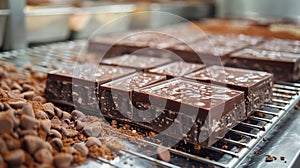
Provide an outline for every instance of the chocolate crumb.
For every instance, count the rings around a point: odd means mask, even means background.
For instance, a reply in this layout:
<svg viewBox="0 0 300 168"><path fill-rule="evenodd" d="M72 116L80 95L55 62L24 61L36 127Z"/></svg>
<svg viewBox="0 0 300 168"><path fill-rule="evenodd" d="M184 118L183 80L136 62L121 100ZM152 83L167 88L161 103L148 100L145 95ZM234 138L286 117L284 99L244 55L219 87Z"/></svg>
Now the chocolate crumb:
<svg viewBox="0 0 300 168"><path fill-rule="evenodd" d="M269 155L266 155L265 162L271 162L275 159L271 156Z"/></svg>
<svg viewBox="0 0 300 168"><path fill-rule="evenodd" d="M259 151L255 150L254 153L255 155L259 155L261 153Z"/></svg>
<svg viewBox="0 0 300 168"><path fill-rule="evenodd" d="M281 155L280 160L284 161L285 159L286 158L282 156Z"/></svg>
<svg viewBox="0 0 300 168"><path fill-rule="evenodd" d="M157 158L161 160L166 162L170 162L171 156L171 155L168 149L164 147L160 146L158 147L156 153L157 151Z"/></svg>

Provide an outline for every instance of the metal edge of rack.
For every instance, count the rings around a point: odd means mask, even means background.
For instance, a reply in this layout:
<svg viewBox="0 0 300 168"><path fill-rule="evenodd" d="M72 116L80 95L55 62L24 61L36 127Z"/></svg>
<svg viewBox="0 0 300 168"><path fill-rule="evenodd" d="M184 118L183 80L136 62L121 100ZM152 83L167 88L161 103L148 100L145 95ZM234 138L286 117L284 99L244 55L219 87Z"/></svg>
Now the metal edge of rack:
<svg viewBox="0 0 300 168"><path fill-rule="evenodd" d="M232 160L233 162L228 164L231 165L228 167L237 167L243 162L247 155L254 151L255 148L271 130L273 130L274 127L279 124L281 120L283 120L290 110L297 104L300 99L300 97L299 95L295 97L290 101L290 104L285 105L285 109L279 111L279 115L272 118L273 123L267 123L265 126L265 131L261 131L258 133L258 137L259 137L257 140L253 139L249 142L249 148L245 148L245 152L244 150L240 157L241 159L237 161L233 160Z"/></svg>

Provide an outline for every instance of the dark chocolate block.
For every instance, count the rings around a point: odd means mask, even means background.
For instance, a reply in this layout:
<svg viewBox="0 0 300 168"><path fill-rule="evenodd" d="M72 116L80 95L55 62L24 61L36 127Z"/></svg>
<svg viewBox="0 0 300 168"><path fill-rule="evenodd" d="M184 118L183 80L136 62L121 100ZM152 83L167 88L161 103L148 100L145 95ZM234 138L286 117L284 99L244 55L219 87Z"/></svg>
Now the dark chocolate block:
<svg viewBox="0 0 300 168"><path fill-rule="evenodd" d="M72 68L65 68L61 70L57 70L49 72L47 77L45 93L44 94L47 100L51 101L58 104L70 106L74 107L75 106L82 109L87 109L93 111L99 111L98 90L99 85L121 77L135 72L134 69L103 65L86 64L82 64Z"/></svg>
<svg viewBox="0 0 300 168"><path fill-rule="evenodd" d="M100 105L102 114L111 118L119 120L128 121L135 120L135 116L133 114L134 104L132 104L132 96L134 91L143 87L162 81L166 79L166 77L162 75L151 74L142 72L138 72L116 80L101 85L99 93L100 99Z"/></svg>
<svg viewBox="0 0 300 168"><path fill-rule="evenodd" d="M142 51L143 53L138 54L151 55L168 55L170 54L161 50L172 46L178 43L195 41L204 37L204 33L194 25L184 23L179 25L156 29L142 30L133 31L121 34L100 36L90 40L89 43L89 47L88 51L96 53L104 53L108 57L121 55L126 54L132 54L132 53L142 49L147 49Z"/></svg>
<svg viewBox="0 0 300 168"><path fill-rule="evenodd" d="M150 118L144 117L142 122L135 122L135 124L142 125L146 125L151 129L163 135L194 144L199 144L203 147L206 147L210 146L225 135L229 129L233 127L245 118L245 109L244 96L243 92L215 85L208 84L181 78L175 78L173 79L162 82L140 89L133 94L133 101L139 106L136 110L140 113L144 113L155 114L156 118ZM144 107L139 109L139 107Z"/></svg>
<svg viewBox="0 0 300 168"><path fill-rule="evenodd" d="M111 58L103 59L101 63L103 64L120 66L122 67L126 67L135 68L135 69L147 71L148 69L163 65L171 62L172 60L168 58L163 58L146 56L138 55L126 55L128 54L120 56Z"/></svg>
<svg viewBox="0 0 300 168"><path fill-rule="evenodd" d="M193 42L188 44L180 43L182 44L177 44L169 48L167 48L177 54L185 60L187 61L194 62L204 63L207 65L220 65L220 60L224 65L227 61L227 55L239 49L241 49L247 46L256 45L264 39L261 37L255 37L243 35L225 35L213 34L209 34L206 38L199 40Z"/></svg>
<svg viewBox="0 0 300 168"><path fill-rule="evenodd" d="M273 75L269 73L265 72L249 70L242 69L217 66L212 66L202 70L186 75L185 77L198 80L204 82L209 82L220 85L229 87L230 88L239 90L244 92L246 101L247 111L248 116L252 111L260 106L265 102L270 102L271 98L273 80Z"/></svg>
<svg viewBox="0 0 300 168"><path fill-rule="evenodd" d="M300 41L296 40L277 39L276 39L270 39L266 40L262 43L256 46L252 47L252 48L256 49L267 50L283 52L295 53L300 54Z"/></svg>
<svg viewBox="0 0 300 168"><path fill-rule="evenodd" d="M148 71L151 73L166 75L168 78L179 77L183 76L187 74L204 68L206 66L202 64L190 63L181 61L177 61L163 66L151 69Z"/></svg>
<svg viewBox="0 0 300 168"><path fill-rule="evenodd" d="M248 48L231 54L229 58L230 58L226 65L227 66L257 70L265 71L273 74L275 80L282 81L296 81L300 79L300 59L299 54L290 53L284 52L280 52Z"/></svg>

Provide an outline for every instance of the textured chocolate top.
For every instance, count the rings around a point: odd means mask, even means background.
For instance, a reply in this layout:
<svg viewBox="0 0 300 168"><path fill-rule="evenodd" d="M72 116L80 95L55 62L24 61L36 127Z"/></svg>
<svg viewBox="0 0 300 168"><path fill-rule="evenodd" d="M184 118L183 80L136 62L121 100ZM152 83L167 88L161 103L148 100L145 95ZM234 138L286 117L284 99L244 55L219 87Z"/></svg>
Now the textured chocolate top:
<svg viewBox="0 0 300 168"><path fill-rule="evenodd" d="M178 62L175 62L159 67L149 70L149 72L166 75L176 77L182 76L186 74L190 73L203 68L206 66L202 64L189 63L181 61L176 61Z"/></svg>
<svg viewBox="0 0 300 168"><path fill-rule="evenodd" d="M181 78L177 78L165 81L155 85L153 85L143 89L140 89L139 92L171 100L179 103L183 103L189 105L199 108L205 109L209 109L217 106L237 96L243 96L243 92L238 91L219 86L192 81Z"/></svg>
<svg viewBox="0 0 300 168"><path fill-rule="evenodd" d="M228 34L230 35L216 34L209 34L208 37L209 41L214 44L216 45L233 46L233 47L238 46L255 45L262 41L264 38L260 36L251 36L240 34L241 35L236 35Z"/></svg>
<svg viewBox="0 0 300 168"><path fill-rule="evenodd" d="M171 59L165 58L151 57L147 56L135 55L126 55L128 54L117 57L116 57L105 59L101 62L105 64L116 65L121 66L134 68L141 69L147 69L159 66L171 62Z"/></svg>
<svg viewBox="0 0 300 168"><path fill-rule="evenodd" d="M290 53L286 52L280 52L257 49L255 49L247 48L242 50L231 54L230 57L235 58L244 58L258 60L266 61L283 62L296 62L299 60L300 60L299 54Z"/></svg>
<svg viewBox="0 0 300 168"><path fill-rule="evenodd" d="M272 78L272 74L266 72L250 70L235 68L224 67L218 66L212 66L202 70L186 75L186 77L199 80L206 81L211 81L220 83L233 85L243 87L251 87L256 85L261 82L266 80Z"/></svg>
<svg viewBox="0 0 300 168"><path fill-rule="evenodd" d="M193 51L193 50L197 52L207 54L219 56L224 56L238 49L240 49L250 45L254 45L262 41L263 37L255 37L243 35L226 35L212 34L208 34L207 38L202 38L204 39L197 40L187 45L188 44L178 44L174 46L170 47L170 49L180 50L185 51Z"/></svg>
<svg viewBox="0 0 300 168"><path fill-rule="evenodd" d="M265 41L261 44L258 45L252 48L259 49L267 50L278 51L287 52L296 53L300 53L300 41L292 40L288 40L272 39L274 40L269 40Z"/></svg>
<svg viewBox="0 0 300 168"><path fill-rule="evenodd" d="M100 86L113 88L118 89L120 89L128 91L130 91L147 86L151 84L155 83L159 81L165 80L166 78L165 76L152 74L140 72L127 76L102 85Z"/></svg>
<svg viewBox="0 0 300 168"><path fill-rule="evenodd" d="M77 78L90 81L100 82L100 83L112 80L112 79L121 77L122 76L130 74L135 72L135 70L134 69L119 67L107 65L84 64L83 64L80 64L73 68L63 68L63 69L50 72L50 74L54 74L71 78Z"/></svg>
<svg viewBox="0 0 300 168"><path fill-rule="evenodd" d="M208 54L218 56L225 56L225 55L238 49L242 47L237 46L233 47L234 46L229 46L217 45L213 44L206 40L207 41L202 40L204 41L197 41L190 44L189 45L185 44L177 44L170 48L171 50L173 49L182 51L197 52L201 54ZM244 46L245 45L241 46L244 47Z"/></svg>

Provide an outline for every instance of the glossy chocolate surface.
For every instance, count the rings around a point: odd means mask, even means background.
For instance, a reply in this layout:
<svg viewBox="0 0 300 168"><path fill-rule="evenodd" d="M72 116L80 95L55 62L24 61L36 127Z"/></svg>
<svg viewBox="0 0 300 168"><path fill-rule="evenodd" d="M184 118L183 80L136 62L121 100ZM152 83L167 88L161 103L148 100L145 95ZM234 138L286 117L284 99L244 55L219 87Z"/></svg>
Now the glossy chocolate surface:
<svg viewBox="0 0 300 168"><path fill-rule="evenodd" d="M186 77L203 81L219 82L218 83L233 85L245 88L252 87L253 87L266 80L269 78L272 78L272 74L267 73L267 72L248 70L236 68L223 67L219 66L212 66L193 73L192 74L186 75Z"/></svg>
<svg viewBox="0 0 300 168"><path fill-rule="evenodd" d="M118 57L115 57L102 60L101 64L102 63L105 64L121 66L125 67L129 67L139 69L147 69L155 67L166 64L171 62L171 59L165 58L152 57L139 55L130 55L126 54Z"/></svg>
<svg viewBox="0 0 300 168"><path fill-rule="evenodd" d="M292 40L278 39L268 39L270 40L266 40L262 43L258 45L253 47L253 48L258 49L267 50L283 52L297 53L298 55L300 52L300 41L296 40Z"/></svg>
<svg viewBox="0 0 300 168"><path fill-rule="evenodd" d="M175 62L162 66L152 69L149 70L149 72L153 73L166 75L172 77L179 77L195 71L196 71L205 67L205 65L201 64L190 63L182 61L178 61L176 62Z"/></svg>
<svg viewBox="0 0 300 168"><path fill-rule="evenodd" d="M271 62L284 62L288 63L289 62L291 63L296 62L300 60L299 54L284 52L271 51L258 49L248 48L242 50L231 54L230 57L233 58L241 58L254 59L258 61L261 61L262 65L264 62L262 61Z"/></svg>
<svg viewBox="0 0 300 168"><path fill-rule="evenodd" d="M110 82L102 85L100 86L103 87L121 90L128 91L132 91L146 86L156 82L161 81L166 79L166 77L161 75L152 74L140 72L139 72L116 80Z"/></svg>
<svg viewBox="0 0 300 168"><path fill-rule="evenodd" d="M80 64L72 68L64 68L60 70L57 70L49 72L49 75L55 75L71 79L73 78L95 82L103 83L128 74L134 73L136 71L133 69L127 68L114 66L106 65L85 64Z"/></svg>
<svg viewBox="0 0 300 168"><path fill-rule="evenodd" d="M138 91L145 94L158 97L176 102L180 104L185 104L196 107L196 108L207 109L213 108L229 100L243 95L242 92L214 85L206 84L180 78L177 78L170 80L151 86L145 88Z"/></svg>

